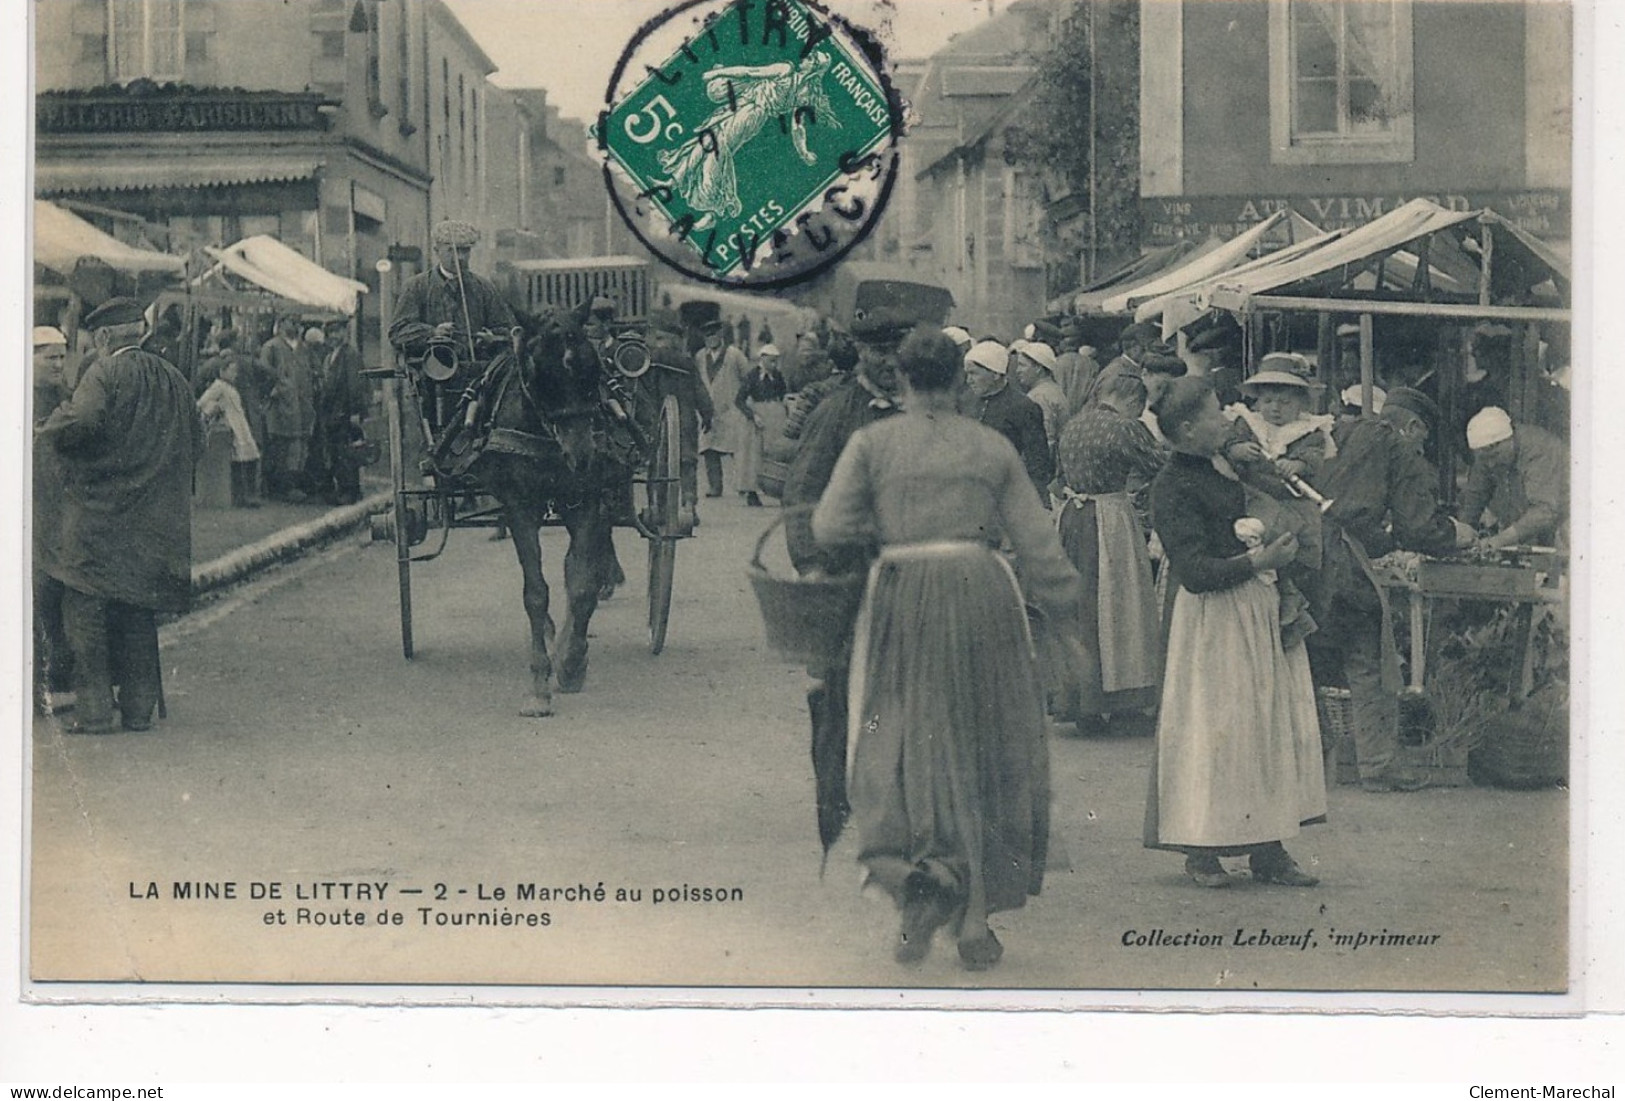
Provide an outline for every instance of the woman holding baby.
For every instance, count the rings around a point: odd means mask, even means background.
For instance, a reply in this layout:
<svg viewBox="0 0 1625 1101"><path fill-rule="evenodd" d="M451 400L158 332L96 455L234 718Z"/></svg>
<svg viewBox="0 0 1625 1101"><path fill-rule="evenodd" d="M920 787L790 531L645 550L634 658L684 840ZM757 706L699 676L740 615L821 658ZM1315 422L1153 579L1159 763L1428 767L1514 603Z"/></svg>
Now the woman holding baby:
<svg viewBox="0 0 1625 1101"><path fill-rule="evenodd" d="M1304 825L1325 820L1326 806L1323 759L1307 660L1300 640L1283 647L1276 573L1293 562L1299 550L1295 534L1266 530L1260 539L1248 513L1244 486L1212 463L1230 439L1230 426L1205 378L1174 379L1155 407L1158 423L1175 454L1151 486L1152 521L1170 565L1173 602L1145 832L1146 847L1185 852L1187 875L1204 887L1225 887L1233 881L1220 858L1247 855L1253 880L1288 886L1314 886L1319 880L1301 870L1282 844Z"/></svg>

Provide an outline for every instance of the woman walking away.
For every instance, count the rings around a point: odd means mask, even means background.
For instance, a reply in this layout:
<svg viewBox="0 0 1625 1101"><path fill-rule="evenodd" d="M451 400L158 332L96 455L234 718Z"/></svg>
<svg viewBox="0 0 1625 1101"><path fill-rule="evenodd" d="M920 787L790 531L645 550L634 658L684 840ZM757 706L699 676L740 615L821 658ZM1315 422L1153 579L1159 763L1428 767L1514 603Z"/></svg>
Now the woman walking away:
<svg viewBox="0 0 1625 1101"><path fill-rule="evenodd" d="M898 350L904 414L862 428L850 440L811 521L815 537L824 544L879 543L857 629L851 679L850 798L868 881L883 885L903 911L895 958L907 964L924 958L936 928L949 925L965 967L979 971L996 963L1004 950L986 922L991 913L1019 908L1042 886L1048 838L1049 786L1044 701L1021 593L1009 562L993 549L1004 536L1017 552L1028 599L1062 622L1075 622L1080 588L1016 449L1000 433L954 413L952 388L960 368L960 355L949 338L921 327Z"/></svg>
<svg viewBox="0 0 1625 1101"><path fill-rule="evenodd" d="M1247 515L1243 486L1217 471L1211 460L1225 445L1229 428L1206 379L1175 379L1157 405L1156 416L1175 453L1152 487L1152 520L1171 567L1174 596L1145 833L1145 846L1187 853L1186 874L1203 887L1223 887L1232 882L1219 857L1246 854L1254 880L1289 886L1313 887L1319 881L1301 870L1281 843L1304 825L1325 820L1326 801L1318 724L1301 688L1308 671L1298 643L1291 660L1282 648L1277 591L1265 575L1294 561L1297 539L1289 531L1250 551L1237 537L1234 524Z"/></svg>

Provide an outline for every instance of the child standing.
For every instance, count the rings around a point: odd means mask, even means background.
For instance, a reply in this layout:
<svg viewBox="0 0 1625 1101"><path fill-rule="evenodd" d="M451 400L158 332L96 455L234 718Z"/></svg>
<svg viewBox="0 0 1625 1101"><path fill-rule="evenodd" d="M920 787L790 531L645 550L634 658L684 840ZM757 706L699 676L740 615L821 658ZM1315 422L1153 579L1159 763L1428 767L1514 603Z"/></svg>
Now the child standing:
<svg viewBox="0 0 1625 1101"><path fill-rule="evenodd" d="M232 433L231 502L233 507L257 508L260 504L257 491L258 470L261 454L249 425L240 394L236 387L240 366L234 357L222 363L219 376L212 381L197 401L198 410L209 430L222 421Z"/></svg>
<svg viewBox="0 0 1625 1101"><path fill-rule="evenodd" d="M1309 413L1310 385L1307 379L1307 361L1295 354L1274 353L1265 357L1262 369L1240 385L1242 390L1254 403L1252 407L1238 403L1223 410L1231 425L1231 435L1222 455L1246 488L1249 510L1277 534L1290 530L1298 537L1299 551L1292 565L1282 572L1282 579L1292 584L1312 604L1317 600L1322 553L1321 513L1316 503L1294 493L1287 480L1295 477L1313 485L1336 450L1332 437L1334 417Z"/></svg>

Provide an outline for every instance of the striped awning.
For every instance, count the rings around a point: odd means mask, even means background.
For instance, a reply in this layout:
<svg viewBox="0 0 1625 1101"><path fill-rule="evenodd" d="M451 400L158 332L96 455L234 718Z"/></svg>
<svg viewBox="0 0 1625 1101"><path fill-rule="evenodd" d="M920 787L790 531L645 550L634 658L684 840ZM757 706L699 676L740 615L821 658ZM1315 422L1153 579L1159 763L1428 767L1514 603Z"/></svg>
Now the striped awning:
<svg viewBox="0 0 1625 1101"><path fill-rule="evenodd" d="M145 190L165 188L210 187L310 179L321 168L321 161L260 157L232 158L206 157L146 158L111 158L104 160L63 163L39 162L36 167L35 191L38 197L85 192Z"/></svg>

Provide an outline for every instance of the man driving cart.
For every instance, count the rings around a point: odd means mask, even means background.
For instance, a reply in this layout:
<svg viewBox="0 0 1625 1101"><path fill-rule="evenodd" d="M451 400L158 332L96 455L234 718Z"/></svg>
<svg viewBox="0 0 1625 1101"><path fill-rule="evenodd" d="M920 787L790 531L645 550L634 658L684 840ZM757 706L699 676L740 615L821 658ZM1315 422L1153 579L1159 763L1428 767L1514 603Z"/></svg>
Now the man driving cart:
<svg viewBox="0 0 1625 1101"><path fill-rule="evenodd" d="M485 331L506 335L516 324L515 316L493 282L467 269L470 252L479 239L478 229L464 221L446 220L435 225L432 236L436 266L409 279L401 291L388 332L390 342L414 364L422 364L425 375L449 389L465 385L475 373L475 336Z"/></svg>

